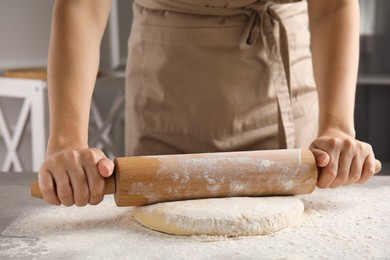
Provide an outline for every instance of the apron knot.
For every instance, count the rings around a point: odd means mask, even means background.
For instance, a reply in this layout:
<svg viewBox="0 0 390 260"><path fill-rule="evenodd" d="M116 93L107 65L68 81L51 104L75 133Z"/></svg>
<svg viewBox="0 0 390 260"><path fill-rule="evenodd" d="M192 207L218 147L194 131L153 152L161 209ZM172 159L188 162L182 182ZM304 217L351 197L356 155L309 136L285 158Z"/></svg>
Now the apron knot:
<svg viewBox="0 0 390 260"><path fill-rule="evenodd" d="M260 2L259 3L253 4L247 7L245 14L249 16L249 18L241 37L240 46L241 49L247 49L253 46L256 42L261 35L261 37L265 48L271 52L274 43L270 42L269 39L270 34L273 34L274 26L275 22L272 20L274 20L272 8L271 7L275 4L272 2L268 2L264 3Z"/></svg>

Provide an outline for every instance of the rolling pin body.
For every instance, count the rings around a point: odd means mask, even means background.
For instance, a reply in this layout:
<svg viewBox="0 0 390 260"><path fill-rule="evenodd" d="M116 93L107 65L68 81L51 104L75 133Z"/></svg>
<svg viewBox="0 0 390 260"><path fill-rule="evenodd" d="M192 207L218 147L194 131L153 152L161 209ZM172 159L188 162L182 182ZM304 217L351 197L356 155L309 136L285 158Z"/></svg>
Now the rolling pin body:
<svg viewBox="0 0 390 260"><path fill-rule="evenodd" d="M289 150L273 150L242 152L212 153L196 154L154 156L123 157L115 159L115 175L106 179L106 194L115 194L115 201L118 206L140 206L160 202L217 197L253 196L297 195L310 193L314 190L317 180L317 168L313 154L308 150L293 149ZM38 184L34 183L32 187L32 196L37 197L42 197Z"/></svg>

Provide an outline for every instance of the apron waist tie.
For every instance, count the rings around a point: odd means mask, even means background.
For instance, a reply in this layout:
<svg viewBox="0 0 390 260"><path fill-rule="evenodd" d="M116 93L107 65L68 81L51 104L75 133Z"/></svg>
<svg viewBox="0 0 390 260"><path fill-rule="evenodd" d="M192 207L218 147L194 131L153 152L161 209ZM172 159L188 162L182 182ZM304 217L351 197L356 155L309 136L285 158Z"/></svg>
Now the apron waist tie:
<svg viewBox="0 0 390 260"><path fill-rule="evenodd" d="M290 64L289 59L289 50L287 32L281 18L272 8L274 2L261 1L255 0L250 4L243 7L239 6L229 6L232 2L228 2L222 7L209 5L205 6L200 5L193 0L135 0L136 3L146 8L193 14L207 15L226 16L245 14L250 17L242 33L239 46L242 50L252 47L260 36L264 45L271 67L271 77L276 91L278 110L279 148L294 148L295 142L295 130L293 118L291 96Z"/></svg>
<svg viewBox="0 0 390 260"><path fill-rule="evenodd" d="M276 92L278 109L279 148L294 148L295 144L295 131L292 108L289 52L287 32L285 27L280 17L272 8L273 2L257 4L248 6L249 12L249 20L243 32L240 44L240 49L246 49L252 47L260 36L265 47L266 52L271 65L271 78L274 84ZM279 34L279 37L275 36Z"/></svg>

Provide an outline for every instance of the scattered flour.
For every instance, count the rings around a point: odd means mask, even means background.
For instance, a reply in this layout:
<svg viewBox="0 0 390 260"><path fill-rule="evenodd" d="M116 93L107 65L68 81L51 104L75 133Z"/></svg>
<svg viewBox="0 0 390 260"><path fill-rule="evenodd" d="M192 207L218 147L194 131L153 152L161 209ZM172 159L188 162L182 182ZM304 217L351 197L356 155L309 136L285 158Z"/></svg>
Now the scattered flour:
<svg viewBox="0 0 390 260"><path fill-rule="evenodd" d="M221 236L194 236L188 237L168 235L144 228L131 217L131 208L117 208L112 198L108 196L101 205L82 208L73 207L72 208L43 206L27 212L3 231L0 237L0 259L66 259L236 259L390 259L390 249L387 244L390 239L390 182L386 184L384 177L374 177L370 185L345 187L333 190L316 190L313 194L300 196L305 205L305 212L302 219L291 226L276 233L264 236L244 237L233 239Z"/></svg>

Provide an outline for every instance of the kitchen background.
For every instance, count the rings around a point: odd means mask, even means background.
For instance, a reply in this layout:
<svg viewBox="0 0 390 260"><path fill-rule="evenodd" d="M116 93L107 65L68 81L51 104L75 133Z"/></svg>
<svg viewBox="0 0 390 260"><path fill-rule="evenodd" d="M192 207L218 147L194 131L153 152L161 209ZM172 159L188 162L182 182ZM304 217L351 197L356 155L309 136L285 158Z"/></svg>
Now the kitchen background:
<svg viewBox="0 0 390 260"><path fill-rule="evenodd" d="M372 144L377 157L384 163L383 173L390 173L390 47L390 0L360 0L361 8L361 57L356 102L356 110L355 117L357 137ZM124 81L123 74L126 58L127 39L130 31L131 23L131 0L113 0L113 5L101 49L101 66L102 76L98 80L94 95L94 106L91 115L91 137L91 145L100 147L112 156L123 154L123 107L112 104L123 104L123 87ZM0 0L0 75L11 69L38 67L45 67L47 63L47 51L50 32L51 11L54 1L40 0L31 1L17 0ZM33 112L25 113L26 124L22 124L25 119L21 117L26 98L11 96L9 82L0 77L0 171L20 170L38 170L34 160L39 160L43 146L32 147L31 143L35 140L30 136L35 130L31 128L32 120L40 120L43 126L39 131L44 133L43 139L47 138L48 115L45 101L42 116L34 117ZM45 81L39 80L29 81L23 80L23 87L30 84L32 88L39 86L42 90L45 99L46 93ZM16 84L21 83L20 78ZM35 104L31 103L31 109ZM37 157L32 158L32 154Z"/></svg>

